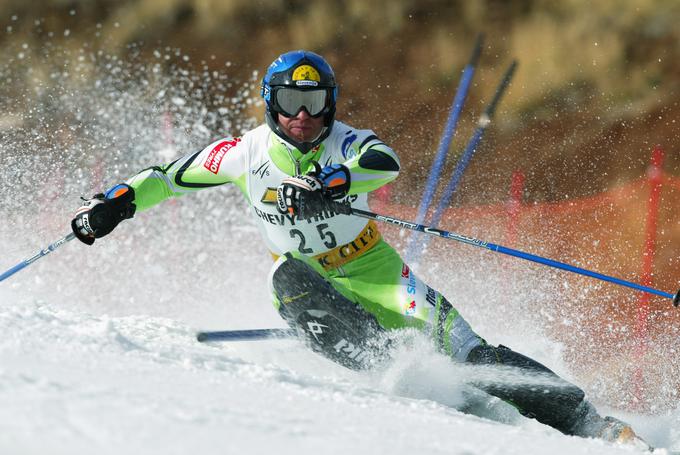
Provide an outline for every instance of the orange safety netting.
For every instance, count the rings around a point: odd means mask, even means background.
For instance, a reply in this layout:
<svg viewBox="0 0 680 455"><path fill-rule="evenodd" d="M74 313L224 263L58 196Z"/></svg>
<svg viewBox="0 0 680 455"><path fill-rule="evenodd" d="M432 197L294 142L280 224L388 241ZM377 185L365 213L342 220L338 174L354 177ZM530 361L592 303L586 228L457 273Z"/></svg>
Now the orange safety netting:
<svg viewBox="0 0 680 455"><path fill-rule="evenodd" d="M611 405L632 409L653 410L668 404L680 389L680 368L674 346L680 329L680 310L673 307L670 299L652 296L647 303L641 300L642 292L571 273L560 272L559 280L569 284L569 289L592 288L592 292L576 297L557 288L553 303L554 314L546 324L548 335L565 345L564 355L580 384L590 386L590 390ZM642 267L652 180L646 176L590 197L551 203L509 204L449 208L443 216L439 228L641 284ZM680 285L680 178L662 174L652 278L650 287L674 294ZM373 201L371 205L376 212L412 221L416 215L416 208ZM395 228L384 226L382 230L387 238L403 250L406 243ZM581 314L578 330L559 325L562 315ZM444 248L432 248L425 254L429 261L440 260L450 253ZM639 320L639 305L649 305L643 314L644 324ZM511 257L508 261L522 261Z"/></svg>

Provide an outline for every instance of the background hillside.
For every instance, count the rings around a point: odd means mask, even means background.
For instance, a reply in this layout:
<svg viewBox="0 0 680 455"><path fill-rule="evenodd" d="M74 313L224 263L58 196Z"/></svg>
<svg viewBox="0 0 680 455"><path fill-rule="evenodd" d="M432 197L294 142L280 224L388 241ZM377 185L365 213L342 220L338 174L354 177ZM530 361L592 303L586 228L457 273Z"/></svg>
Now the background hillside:
<svg viewBox="0 0 680 455"><path fill-rule="evenodd" d="M528 175L526 196L531 200L554 200L597 192L614 183L639 176L644 171L652 145L659 142L669 153L665 169L679 175L678 133L680 72L680 5L674 0L641 0L633 2L568 0L476 1L407 0L345 1L318 0L313 2L268 0L7 1L0 2L0 54L5 62L17 60L17 49L28 49L22 61L31 58L32 74L23 83L42 87L65 82L49 77L65 54L106 52L124 59L153 60L159 51L181 49L161 62L166 70L176 63L224 73L234 80L257 79L276 55L294 48L307 48L325 55L337 72L341 86L338 117L355 125L372 128L400 151L410 177L396 182L396 190L405 203L418 201L413 189L419 189L436 149L460 73L470 54L477 32L486 34L486 44L453 152L461 149L506 66L515 57L521 62L514 80L501 105L496 123L487 136L478 159L472 164L459 200L482 202L504 197L508 185L496 183L515 168L522 168ZM255 102L247 113L260 120L262 106ZM20 81L5 82L2 89L8 97Z"/></svg>

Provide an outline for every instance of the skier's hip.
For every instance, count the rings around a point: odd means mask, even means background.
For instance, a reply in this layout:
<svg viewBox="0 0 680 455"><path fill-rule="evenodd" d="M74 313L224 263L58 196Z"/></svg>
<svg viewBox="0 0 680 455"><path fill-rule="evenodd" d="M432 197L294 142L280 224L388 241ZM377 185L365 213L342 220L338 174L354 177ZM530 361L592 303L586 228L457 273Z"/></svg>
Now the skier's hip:
<svg viewBox="0 0 680 455"><path fill-rule="evenodd" d="M382 238L374 220L370 220L356 238L350 242L313 256L325 270L334 269L340 267L364 254L374 247ZM271 253L275 261L279 258L279 254Z"/></svg>

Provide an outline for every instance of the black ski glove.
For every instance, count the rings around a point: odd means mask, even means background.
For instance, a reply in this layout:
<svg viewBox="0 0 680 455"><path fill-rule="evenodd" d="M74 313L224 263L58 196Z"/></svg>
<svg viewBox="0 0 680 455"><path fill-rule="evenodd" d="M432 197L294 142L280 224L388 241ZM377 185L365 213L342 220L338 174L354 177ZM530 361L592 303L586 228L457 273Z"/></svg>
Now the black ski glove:
<svg viewBox="0 0 680 455"><path fill-rule="evenodd" d="M282 183L277 190L277 207L280 213L286 213L296 216L301 219L308 219L313 217L328 209L328 201L325 196L323 190L323 186L320 180L312 175L298 175L284 179Z"/></svg>
<svg viewBox="0 0 680 455"><path fill-rule="evenodd" d="M337 205L334 201L345 197L350 187L350 172L344 165L336 164L322 168L315 162L315 170L306 175L299 175L285 178L277 190L277 207L280 212L295 215L302 219L307 219L318 215L325 211L335 211ZM347 211L340 212L347 213Z"/></svg>
<svg viewBox="0 0 680 455"><path fill-rule="evenodd" d="M315 170L311 174L321 181L326 196L334 200L340 199L346 196L350 187L350 172L348 168L341 164L333 164L320 169L318 163L315 163Z"/></svg>
<svg viewBox="0 0 680 455"><path fill-rule="evenodd" d="M126 184L118 184L106 192L94 195L92 199L86 200L83 205L76 213L71 223L72 230L78 239L88 245L92 245L96 238L100 238L108 234L123 220L133 217L136 209L134 202L134 190Z"/></svg>

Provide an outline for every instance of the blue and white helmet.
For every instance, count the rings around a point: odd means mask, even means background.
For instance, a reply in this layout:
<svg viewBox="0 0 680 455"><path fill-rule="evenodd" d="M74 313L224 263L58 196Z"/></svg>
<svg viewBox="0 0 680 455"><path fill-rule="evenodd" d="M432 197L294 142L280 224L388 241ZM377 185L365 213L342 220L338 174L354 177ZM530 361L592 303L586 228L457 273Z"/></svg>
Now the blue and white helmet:
<svg viewBox="0 0 680 455"><path fill-rule="evenodd" d="M330 134L334 119L336 110L337 89L334 72L328 63L319 55L309 51L299 50L282 54L270 65L262 81L261 94L266 104L265 118L268 125L276 134L292 144L302 152L306 153L320 143ZM284 134L278 123L278 113L289 117L297 115L304 108L310 116L315 117L324 116L324 127L319 137L311 142L299 143Z"/></svg>

